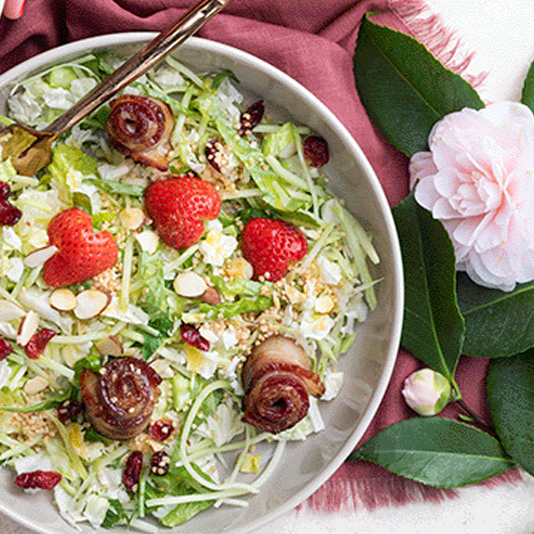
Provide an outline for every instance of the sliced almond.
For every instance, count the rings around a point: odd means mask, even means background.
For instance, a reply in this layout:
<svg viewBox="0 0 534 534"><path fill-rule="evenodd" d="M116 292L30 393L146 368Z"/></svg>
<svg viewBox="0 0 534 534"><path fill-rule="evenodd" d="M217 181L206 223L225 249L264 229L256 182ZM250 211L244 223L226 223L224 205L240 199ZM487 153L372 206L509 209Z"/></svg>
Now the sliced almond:
<svg viewBox="0 0 534 534"><path fill-rule="evenodd" d="M124 228L128 230L136 230L142 227L146 220L145 215L142 209L134 207L128 207L119 212L119 218Z"/></svg>
<svg viewBox="0 0 534 534"><path fill-rule="evenodd" d="M178 295L187 298L199 298L207 291L208 287L206 283L202 277L193 271L188 271L179 274L175 279L173 283L174 289Z"/></svg>
<svg viewBox="0 0 534 534"><path fill-rule="evenodd" d="M19 319L26 314L25 310L17 304L8 300L0 299L0 322L8 322L15 319Z"/></svg>
<svg viewBox="0 0 534 534"><path fill-rule="evenodd" d="M22 346L22 347L26 346L32 337L37 331L39 327L40 317L37 313L31 310L24 316L20 324L18 333L16 341L18 345Z"/></svg>
<svg viewBox="0 0 534 534"><path fill-rule="evenodd" d="M214 287L208 286L204 293L198 298L202 301L208 304L213 305L219 305L222 301L221 297L218 291Z"/></svg>
<svg viewBox="0 0 534 534"><path fill-rule="evenodd" d="M68 312L74 310L77 305L77 298L75 294L70 289L66 288L60 288L55 290L50 294L49 299L49 303L52 308L58 311Z"/></svg>
<svg viewBox="0 0 534 534"><path fill-rule="evenodd" d="M26 267L33 268L39 267L43 264L49 259L57 252L58 248L52 245L46 247L40 248L33 251L24 258L23 262Z"/></svg>
<svg viewBox="0 0 534 534"><path fill-rule="evenodd" d="M108 293L95 289L91 289L80 292L76 297L77 303L74 313L79 320L88 320L98 316L107 308L111 301L111 297Z"/></svg>
<svg viewBox="0 0 534 534"><path fill-rule="evenodd" d="M118 357L123 355L124 350L122 345L116 337L112 336L107 337L99 340L95 343L96 348L102 355L107 356Z"/></svg>
<svg viewBox="0 0 534 534"><path fill-rule="evenodd" d="M152 254L156 251L159 244L159 236L154 231L148 230L147 230L135 235L135 239L137 240L140 246L143 251Z"/></svg>
<svg viewBox="0 0 534 534"><path fill-rule="evenodd" d="M34 395L44 390L49 384L47 380L39 376L35 377L30 379L25 383L24 388L23 388L26 394L30 395Z"/></svg>

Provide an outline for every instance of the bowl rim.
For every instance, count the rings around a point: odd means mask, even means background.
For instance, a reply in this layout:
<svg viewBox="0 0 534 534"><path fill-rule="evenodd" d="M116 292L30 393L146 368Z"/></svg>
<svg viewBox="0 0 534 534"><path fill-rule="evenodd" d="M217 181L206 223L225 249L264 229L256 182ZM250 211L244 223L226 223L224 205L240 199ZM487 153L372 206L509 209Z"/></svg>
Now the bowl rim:
<svg viewBox="0 0 534 534"><path fill-rule="evenodd" d="M263 527L287 513L302 503L323 485L343 463L367 430L379 407L391 378L400 345L403 315L404 299L403 266L400 245L393 217L384 191L373 168L357 142L344 125L326 105L300 83L273 65L249 53L229 45L205 38L191 37L180 47L197 49L217 55L223 55L247 64L274 78L309 102L333 128L342 141L356 157L367 177L376 200L380 207L390 242L391 264L393 268L392 277L393 297L394 307L392 315L391 328L392 333L383 369L358 425L350 434L343 445L327 467L288 500L270 511L262 517L234 530L232 534L245 534ZM112 33L86 38L58 46L33 56L0 75L0 88L52 61L60 61L67 56L85 53L89 50L109 46L139 44L152 40L159 33L150 31L133 31ZM53 534L18 513L5 507L0 502L0 511L20 524L44 534Z"/></svg>

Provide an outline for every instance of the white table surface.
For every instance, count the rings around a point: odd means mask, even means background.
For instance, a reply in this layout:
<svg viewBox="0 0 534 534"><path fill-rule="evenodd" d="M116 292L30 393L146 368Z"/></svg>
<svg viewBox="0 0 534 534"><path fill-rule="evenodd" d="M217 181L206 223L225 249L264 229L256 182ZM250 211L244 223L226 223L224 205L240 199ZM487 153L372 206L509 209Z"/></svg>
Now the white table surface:
<svg viewBox="0 0 534 534"><path fill-rule="evenodd" d="M258 530L254 534L381 534L393 532L397 534L419 534L452 532L459 534L532 534L534 530L534 478L525 474L524 481L514 485L502 485L494 488L478 487L463 488L460 492L460 498L437 504L414 504L397 507L380 508L373 511L363 509L342 511L335 513L320 513L304 508L285 515L267 527ZM485 101L508 100L518 100L523 79L530 64L534 59L534 2L530 0L426 0L429 7L436 13L440 14L445 24L456 31L465 52L476 51L469 72L476 74L483 71L490 72L484 83L478 90ZM15 525L11 520L0 515L0 534L31 534L29 530Z"/></svg>

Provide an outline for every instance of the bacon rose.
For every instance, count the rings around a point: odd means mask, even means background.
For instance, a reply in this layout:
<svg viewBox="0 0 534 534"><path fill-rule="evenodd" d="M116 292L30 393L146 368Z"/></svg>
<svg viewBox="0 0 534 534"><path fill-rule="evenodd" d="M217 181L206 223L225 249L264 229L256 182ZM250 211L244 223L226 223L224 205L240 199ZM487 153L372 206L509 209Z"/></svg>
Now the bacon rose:
<svg viewBox="0 0 534 534"><path fill-rule="evenodd" d="M147 427L155 405L161 392L158 387L161 382L160 376L143 360L132 357L121 357L111 361L97 373L87 369L83 370L80 377L81 394L86 407L86 415L97 432L108 438L116 440L125 440L130 439L141 433Z"/></svg>
<svg viewBox="0 0 534 534"><path fill-rule="evenodd" d="M106 130L114 146L121 152L139 162L162 171L167 170L169 163L169 156L173 148L169 141L174 125L174 119L172 113L167 104L156 99L143 95L137 95L125 94L110 102L111 110L106 126Z"/></svg>
<svg viewBox="0 0 534 534"><path fill-rule="evenodd" d="M292 427L305 417L309 408L309 394L319 398L325 391L318 375L311 371L311 362L303 348L292 339L279 335L270 337L254 348L245 362L242 373L242 377L245 393L243 400L244 417L243 421L261 430L275 434Z"/></svg>

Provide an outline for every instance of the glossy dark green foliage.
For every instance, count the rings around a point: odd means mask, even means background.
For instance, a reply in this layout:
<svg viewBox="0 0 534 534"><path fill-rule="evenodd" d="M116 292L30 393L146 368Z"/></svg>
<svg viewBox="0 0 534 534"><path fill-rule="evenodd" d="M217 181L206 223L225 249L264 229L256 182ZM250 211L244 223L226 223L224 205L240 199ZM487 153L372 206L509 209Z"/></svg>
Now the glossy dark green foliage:
<svg viewBox="0 0 534 534"><path fill-rule="evenodd" d="M530 350L525 353L508 358L497 359L492 361L489 368L487 380L487 389L488 403L498 435L507 452L530 474L534 476L534 350Z"/></svg>
<svg viewBox="0 0 534 534"><path fill-rule="evenodd" d="M370 118L389 142L409 157L419 151L427 150L428 135L436 122L448 114L468 107L476 109L484 108L484 104L473 87L461 77L443 66L428 50L424 45L407 35L373 23L366 16L361 25L353 60L356 85L361 100Z"/></svg>
<svg viewBox="0 0 534 534"><path fill-rule="evenodd" d="M401 342L404 347L428 366L441 373L452 381L463 343L464 323L457 304L455 290L456 278L454 250L449 237L442 224L433 218L429 212L418 205L411 194L392 210L401 246L403 262L405 286L405 305L403 329Z"/></svg>
<svg viewBox="0 0 534 534"><path fill-rule="evenodd" d="M534 283L519 284L512 292L505 292L495 289L484 288L472 282L466 274L462 273L457 275L457 293L458 303L466 323L466 330L463 351L466 355L474 357L496 358L518 354L534 346L534 287Z"/></svg>
<svg viewBox="0 0 534 534"><path fill-rule="evenodd" d="M387 428L369 440L350 456L349 460L366 460L377 464L397 474L431 486L446 488L460 487L485 480L505 471L515 464L506 453L498 441L490 435L467 424L452 420L436 417L431 418L414 418L402 421Z"/></svg>

